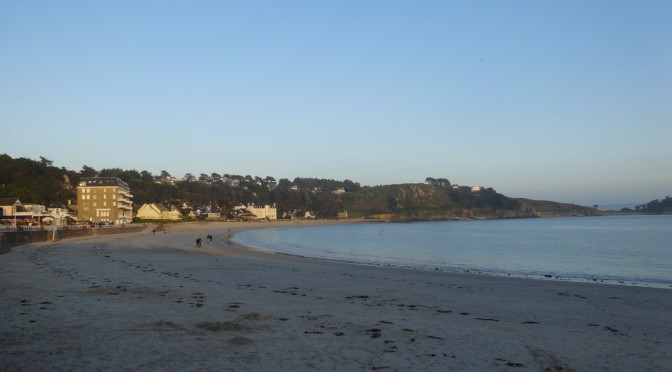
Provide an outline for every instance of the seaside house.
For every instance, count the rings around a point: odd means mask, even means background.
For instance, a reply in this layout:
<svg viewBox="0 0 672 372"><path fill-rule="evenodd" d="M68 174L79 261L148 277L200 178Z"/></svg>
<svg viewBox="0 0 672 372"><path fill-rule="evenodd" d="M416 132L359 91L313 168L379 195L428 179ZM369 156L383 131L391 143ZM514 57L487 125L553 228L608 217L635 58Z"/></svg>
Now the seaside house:
<svg viewBox="0 0 672 372"><path fill-rule="evenodd" d="M181 213L173 206L167 207L161 204L151 203L142 205L138 210L136 217L141 219L152 220L179 220L181 217Z"/></svg>
<svg viewBox="0 0 672 372"><path fill-rule="evenodd" d="M19 217L19 214L27 212L18 198L0 198L0 221L5 224L10 224L15 225L20 217L23 220L23 216Z"/></svg>
<svg viewBox="0 0 672 372"><path fill-rule="evenodd" d="M109 222L117 224L131 223L133 210L132 203L133 196L127 183L115 177L93 177L91 178L81 178L77 188L77 213L80 221L99 222Z"/></svg>
<svg viewBox="0 0 672 372"><path fill-rule="evenodd" d="M277 210L275 204L270 205L254 204L248 204L246 209L255 215L257 219L261 219L276 220L277 218Z"/></svg>
<svg viewBox="0 0 672 372"><path fill-rule="evenodd" d="M62 226L76 221L76 219L70 215L68 207L63 204L59 202L52 202L47 209L47 213L49 216L44 218L42 222L48 223L52 223L56 226Z"/></svg>
<svg viewBox="0 0 672 372"><path fill-rule="evenodd" d="M15 226L20 224L23 225L41 225L42 219L49 216L44 205L34 204L22 204L18 198L0 198L0 219L3 223Z"/></svg>
<svg viewBox="0 0 672 372"><path fill-rule="evenodd" d="M0 198L0 218L17 215L15 214L20 211L25 211L22 204L18 198Z"/></svg>

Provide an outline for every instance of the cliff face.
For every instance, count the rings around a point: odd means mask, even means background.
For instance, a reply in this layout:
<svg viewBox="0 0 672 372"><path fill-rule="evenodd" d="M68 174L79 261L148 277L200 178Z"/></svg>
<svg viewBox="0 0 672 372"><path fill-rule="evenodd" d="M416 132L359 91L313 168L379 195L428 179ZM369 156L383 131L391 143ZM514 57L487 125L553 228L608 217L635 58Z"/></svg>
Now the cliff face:
<svg viewBox="0 0 672 372"><path fill-rule="evenodd" d="M433 220L475 218L503 218L584 215L595 215L600 212L592 208L577 206L578 205L523 199L515 199L507 197L490 188L475 191L468 187L441 187L423 184L402 184L361 188L359 192L346 194L342 196L345 207L351 217L360 218L375 218L387 220L409 221L414 220Z"/></svg>

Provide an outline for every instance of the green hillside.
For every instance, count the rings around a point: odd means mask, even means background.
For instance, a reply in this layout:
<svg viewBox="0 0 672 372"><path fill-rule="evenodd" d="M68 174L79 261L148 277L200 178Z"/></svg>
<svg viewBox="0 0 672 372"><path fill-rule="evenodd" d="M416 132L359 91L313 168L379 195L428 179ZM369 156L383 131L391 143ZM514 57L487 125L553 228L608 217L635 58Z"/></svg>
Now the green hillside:
<svg viewBox="0 0 672 372"><path fill-rule="evenodd" d="M497 192L491 188L472 188L453 185L446 179L427 178L425 183L389 185L364 187L350 180L341 181L310 178L280 179L233 175L203 174L198 177L188 174L179 179L162 170L161 175L153 175L148 171L123 170L118 168L97 170L85 165L80 172L54 167L51 160L41 157L39 161L23 158L14 159L5 154L0 156L0 197L18 197L22 202L48 205L52 202L66 203L75 199L75 186L81 177L118 177L129 184L137 208L144 203L163 203L180 207L185 203L198 207L209 206L212 210L224 213L231 211L233 206L242 203L276 203L279 218L286 213L302 217L308 210L319 218L335 218L339 212L347 211L350 218L372 218L401 221L476 218L505 218L551 216L583 216L600 214L597 209L570 204L510 198Z"/></svg>
<svg viewBox="0 0 672 372"><path fill-rule="evenodd" d="M342 194L343 205L348 210L350 217L361 218L377 218L389 220L433 220L475 218L506 218L552 216L579 216L596 215L600 213L597 209L569 204L523 199L513 199L501 194L490 188L482 188L478 191L472 191L470 187L459 187L451 186L445 187L423 184L402 184L361 188L359 192Z"/></svg>

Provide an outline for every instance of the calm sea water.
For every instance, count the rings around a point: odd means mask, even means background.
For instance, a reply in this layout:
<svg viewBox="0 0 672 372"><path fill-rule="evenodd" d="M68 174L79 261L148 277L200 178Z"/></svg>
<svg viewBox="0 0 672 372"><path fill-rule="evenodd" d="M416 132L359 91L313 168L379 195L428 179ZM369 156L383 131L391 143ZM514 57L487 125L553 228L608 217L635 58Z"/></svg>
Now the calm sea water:
<svg viewBox="0 0 672 372"><path fill-rule="evenodd" d="M659 216L633 216L457 221L405 223L370 223L256 230L242 232L234 236L234 240L238 243L263 249L295 255L371 264L390 265L435 270L481 272L485 274L592 281L672 288L672 215Z"/></svg>

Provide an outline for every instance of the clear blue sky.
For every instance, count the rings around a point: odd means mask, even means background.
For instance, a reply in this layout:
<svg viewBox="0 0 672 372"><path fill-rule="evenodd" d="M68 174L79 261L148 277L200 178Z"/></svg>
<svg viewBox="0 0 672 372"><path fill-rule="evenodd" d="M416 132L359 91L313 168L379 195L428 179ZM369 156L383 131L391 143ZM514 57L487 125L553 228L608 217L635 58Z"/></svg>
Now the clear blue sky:
<svg viewBox="0 0 672 372"><path fill-rule="evenodd" d="M84 166L146 170L158 175L163 169L174 175L224 173L281 178L310 177L353 180L365 185L423 182L426 177L447 178L453 183L491 187L507 195L588 204L644 202L672 195L672 1L365 1L0 1L0 152L14 157L49 158L56 166L79 170Z"/></svg>

